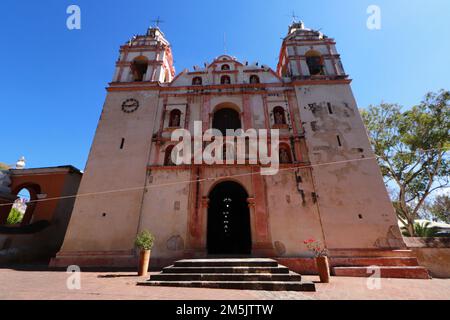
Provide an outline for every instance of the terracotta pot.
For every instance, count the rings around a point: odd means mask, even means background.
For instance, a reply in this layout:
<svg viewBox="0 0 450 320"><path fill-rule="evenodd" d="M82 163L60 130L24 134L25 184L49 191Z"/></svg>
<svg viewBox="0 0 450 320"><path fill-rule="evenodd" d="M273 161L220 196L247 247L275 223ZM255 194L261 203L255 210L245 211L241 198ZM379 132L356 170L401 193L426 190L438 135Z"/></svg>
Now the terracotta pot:
<svg viewBox="0 0 450 320"><path fill-rule="evenodd" d="M330 271L328 257L316 257L316 263L321 283L329 283L330 275Z"/></svg>
<svg viewBox="0 0 450 320"><path fill-rule="evenodd" d="M148 270L149 266L150 258L151 251L149 250L141 250L140 253L138 271L138 276L147 276L148 274Z"/></svg>

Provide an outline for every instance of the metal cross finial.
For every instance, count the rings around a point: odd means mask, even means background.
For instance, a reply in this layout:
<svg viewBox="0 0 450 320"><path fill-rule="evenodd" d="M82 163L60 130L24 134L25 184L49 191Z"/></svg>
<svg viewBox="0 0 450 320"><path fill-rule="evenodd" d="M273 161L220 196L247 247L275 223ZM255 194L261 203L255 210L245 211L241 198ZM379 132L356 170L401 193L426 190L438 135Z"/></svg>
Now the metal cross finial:
<svg viewBox="0 0 450 320"><path fill-rule="evenodd" d="M151 21L154 22L156 27L159 28L159 24L164 22L163 19L162 21L158 15L157 19Z"/></svg>
<svg viewBox="0 0 450 320"><path fill-rule="evenodd" d="M295 11L293 9L292 14L293 23L296 23L298 20L298 16L295 15Z"/></svg>
<svg viewBox="0 0 450 320"><path fill-rule="evenodd" d="M226 36L226 35L225 31L223 37L224 52L226 55L227 51Z"/></svg>

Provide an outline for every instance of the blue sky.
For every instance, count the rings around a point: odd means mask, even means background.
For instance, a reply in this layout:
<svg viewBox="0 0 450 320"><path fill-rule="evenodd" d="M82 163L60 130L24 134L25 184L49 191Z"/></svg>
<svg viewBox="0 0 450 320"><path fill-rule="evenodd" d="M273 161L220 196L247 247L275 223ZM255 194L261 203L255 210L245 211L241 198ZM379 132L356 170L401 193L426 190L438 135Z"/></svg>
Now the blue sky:
<svg viewBox="0 0 450 320"><path fill-rule="evenodd" d="M329 36L335 38L346 70L354 81L352 86L360 108L382 102L395 102L408 106L418 103L427 91L443 88L450 89L450 64L448 59L450 50L450 0L350 0L294 1L279 0L177 1L130 0L126 1L58 0L32 1L2 0L0 4L0 28L2 72L0 77L1 133L0 162L12 164L23 154L27 159L27 167L36 167L71 164L83 170L106 93L105 88L112 77L119 47L134 34L143 33L158 15L166 22L160 26L172 45L177 72L213 59L224 52L223 34L226 34L228 53L242 60L258 61L275 68L282 38L286 34L293 10L311 28L320 29ZM382 29L377 32L366 29L367 7L372 4L380 5L382 17ZM70 31L66 28L66 9L71 3L81 7L82 29Z"/></svg>

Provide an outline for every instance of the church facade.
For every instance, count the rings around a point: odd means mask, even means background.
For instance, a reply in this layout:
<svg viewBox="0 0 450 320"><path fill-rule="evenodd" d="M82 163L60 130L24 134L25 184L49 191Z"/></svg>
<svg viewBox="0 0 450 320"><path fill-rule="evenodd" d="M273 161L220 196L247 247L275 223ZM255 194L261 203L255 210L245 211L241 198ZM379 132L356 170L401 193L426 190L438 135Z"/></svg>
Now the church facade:
<svg viewBox="0 0 450 320"><path fill-rule="evenodd" d="M255 63L242 62L229 55L219 56L208 64L175 74L171 46L159 28L150 28L145 35L136 36L121 47L113 80L107 88L108 92L62 248L52 263L57 266L76 264L82 266L135 266L134 238L142 229L150 230L156 238L151 265L164 266L178 259L214 256L236 256L305 258L311 255L302 241L313 238L320 241L330 250L366 250L404 248L397 221L350 86L351 81L345 72L334 40L317 31L305 28L302 22L294 22L282 42L277 69ZM197 163L176 165L171 157L176 141L172 141L171 134L178 129L185 129L194 134L194 124L200 121L203 133L212 127L223 132L227 129L279 130L279 171L273 175L261 175L262 164L247 157L244 164L215 164Z"/></svg>

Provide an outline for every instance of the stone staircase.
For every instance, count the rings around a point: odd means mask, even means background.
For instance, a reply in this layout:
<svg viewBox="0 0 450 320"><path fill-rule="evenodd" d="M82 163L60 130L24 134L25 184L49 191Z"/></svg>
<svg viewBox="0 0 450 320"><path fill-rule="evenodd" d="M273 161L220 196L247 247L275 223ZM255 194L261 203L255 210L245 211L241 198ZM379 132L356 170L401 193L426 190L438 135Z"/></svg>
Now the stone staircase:
<svg viewBox="0 0 450 320"><path fill-rule="evenodd" d="M301 275L290 271L288 268L278 264L275 260L251 258L252 259L197 259L176 261L174 265L164 268L160 274L152 275L148 281L140 282L137 285L154 286L189 287L231 289L263 290L274 291L315 291L315 287L314 283L308 282L302 282Z"/></svg>
<svg viewBox="0 0 450 320"><path fill-rule="evenodd" d="M330 251L331 257L331 273L336 276L355 277L367 277L372 276L374 272L372 266L378 266L381 278L397 278L420 279L430 279L430 276L426 268L420 266L417 259L411 250L335 250Z"/></svg>

